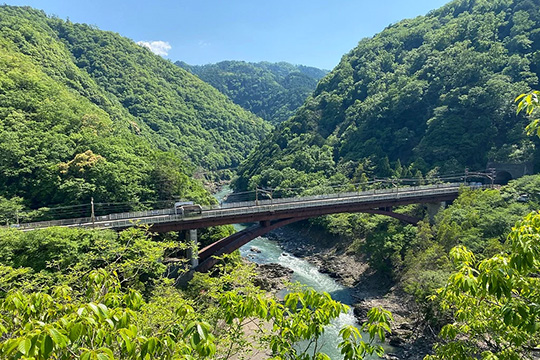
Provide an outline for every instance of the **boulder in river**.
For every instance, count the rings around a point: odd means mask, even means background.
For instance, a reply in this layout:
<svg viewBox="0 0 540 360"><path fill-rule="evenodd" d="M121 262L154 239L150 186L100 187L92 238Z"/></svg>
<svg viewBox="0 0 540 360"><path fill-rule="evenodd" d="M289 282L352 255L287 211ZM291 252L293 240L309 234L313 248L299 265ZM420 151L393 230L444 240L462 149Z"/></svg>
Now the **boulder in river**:
<svg viewBox="0 0 540 360"><path fill-rule="evenodd" d="M270 291L271 290L279 290L283 288L287 282L289 282L294 271L288 268L276 263L272 263L268 264L257 265L256 269L257 275L254 280L254 284L264 290Z"/></svg>

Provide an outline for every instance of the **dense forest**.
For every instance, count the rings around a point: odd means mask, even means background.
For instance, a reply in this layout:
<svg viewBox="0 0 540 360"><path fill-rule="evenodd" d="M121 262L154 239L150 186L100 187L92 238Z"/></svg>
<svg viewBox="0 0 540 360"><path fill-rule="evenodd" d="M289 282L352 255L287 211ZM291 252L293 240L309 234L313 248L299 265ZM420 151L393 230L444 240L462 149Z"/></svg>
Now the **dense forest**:
<svg viewBox="0 0 540 360"><path fill-rule="evenodd" d="M320 81L315 92L291 119L281 124L242 164L235 184L237 189L265 188L303 194L366 188L373 177L435 179L441 174L463 173L464 169L484 170L489 160L513 163L527 161L538 163L538 137L527 135L525 129L530 120L517 112L514 100L518 95L538 86L540 43L540 15L537 2L525 0L471 1L457 0L424 16L394 24L372 38L361 40L357 47L343 57L339 65ZM364 214L339 214L312 220L310 225L346 240L347 251L367 259L371 267L393 279L395 286L414 298L420 313L417 331L440 331L432 359L478 358L493 359L512 359L531 358L538 341L536 308L534 302L539 293L534 274L537 268L538 215L525 215L540 208L537 196L540 186L538 175L513 181L501 190L477 191L465 190L455 202L432 219L426 217L416 227L383 217ZM424 206L408 206L395 210L419 217L426 216ZM538 94L528 97L529 110L538 107ZM535 134L539 122L528 128Z"/></svg>
<svg viewBox="0 0 540 360"><path fill-rule="evenodd" d="M254 63L249 63L241 61L226 61L201 66L191 65L179 61L175 64L193 73L225 94L237 104L273 124L279 124L292 116L295 112L314 91L318 82L328 71L301 65L293 65L285 62L275 63L264 62Z"/></svg>
<svg viewBox="0 0 540 360"><path fill-rule="evenodd" d="M480 1L457 0L424 16L398 22L373 37L361 40L357 47L343 57L339 65L320 81L315 92L289 121L282 124L252 154L239 171L238 189L258 186L278 187L317 186L329 179L338 184L348 179L358 182L363 174L368 177L410 177L434 170L442 173L463 172L464 168L483 170L489 160L516 162L533 160L538 140L524 136L525 119L515 114L513 98L538 84L540 45L540 14L537 10L538 2L529 0L510 0Z"/></svg>
<svg viewBox="0 0 540 360"><path fill-rule="evenodd" d="M197 167L212 169L236 166L269 129L264 121L234 104L222 94L196 77L129 40L113 33L47 16L42 12L28 8L1 6L0 11L0 197L0 207L14 217L13 209L25 206L32 208L89 202L91 197L100 202L138 202L183 197L206 203L213 201L191 175ZM4 216L0 213L0 221L5 222Z"/></svg>
<svg viewBox="0 0 540 360"><path fill-rule="evenodd" d="M187 289L180 289L166 276L172 269L162 262L180 246L174 241L156 241L143 229L132 228L119 234L112 231L59 228L51 228L26 233L12 229L0 229L0 334L0 358L5 359L84 359L101 360L130 359L136 360L159 359L220 359L249 358L254 354L274 354L276 359L309 359L312 351L317 359L329 360L328 356L319 352L320 344L308 352L295 347L297 341L318 339L330 321L346 311L348 307L327 296L307 289L290 292L281 303L253 285L254 268L237 257L224 260L212 274L197 274ZM341 335L344 352L363 354L380 353L382 349L379 345L361 341L359 329L346 327ZM384 335L392 315L385 311L376 309L371 313L372 327L368 330L373 336ZM250 332L246 326L254 323L261 326Z"/></svg>
<svg viewBox="0 0 540 360"><path fill-rule="evenodd" d="M250 154L239 170L237 189L274 188L287 195L373 188L384 185L367 181L375 176L440 182L438 174L484 169L487 160L538 162L540 92L528 92L538 86L540 47L540 15L536 0L456 0L428 15L394 24L372 38L362 40L318 85L313 95ZM0 6L0 222L10 222L25 208L77 204L91 200L146 206L148 201L188 198L204 205L215 201L192 175L197 168L218 169L237 165L269 131L269 125L193 75L119 35L48 16L30 8ZM183 256L189 245L181 242L177 233L155 235L143 226L120 231L52 227L27 233L12 227L0 227L0 359L146 360L151 359L237 359L263 355L274 360L331 360L320 351L324 327L349 309L329 296L294 284L281 301L255 286L256 268L235 254L219 258L219 263L210 273L196 273L186 288L179 286L188 264ZM411 297L418 312L412 338L427 333L437 342L424 359L470 359L511 360L536 358L540 344L540 286L540 174L512 180L504 187L485 190L462 188L458 198L431 218L422 204L398 207L393 210L423 219L415 226L374 214L339 214L313 219L308 225L340 238L341 251L356 256ZM376 307L365 314L366 322L359 328L348 326L339 331L341 359L358 360L384 351L375 341L383 341L392 328L392 314ZM260 74L263 85L270 73L306 85L318 72L314 69L277 64L229 62L223 67L254 67L228 93L243 97ZM230 225L198 232L203 245L232 234ZM287 114L278 106L272 121ZM46 216L46 208L26 215Z"/></svg>

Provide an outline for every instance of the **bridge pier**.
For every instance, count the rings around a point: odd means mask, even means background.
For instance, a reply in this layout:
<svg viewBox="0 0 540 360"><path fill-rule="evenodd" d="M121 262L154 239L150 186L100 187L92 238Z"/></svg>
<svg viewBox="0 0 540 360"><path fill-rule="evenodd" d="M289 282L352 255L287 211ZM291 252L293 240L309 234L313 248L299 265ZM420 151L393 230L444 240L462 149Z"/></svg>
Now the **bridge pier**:
<svg viewBox="0 0 540 360"><path fill-rule="evenodd" d="M199 264L198 244L197 239L197 229L186 230L186 239L188 242L189 246L187 250L187 256L190 260L190 268L192 269L198 266Z"/></svg>
<svg viewBox="0 0 540 360"><path fill-rule="evenodd" d="M439 211L445 208L446 206L446 202L442 201L444 202L427 203L425 204L429 219L430 223L433 224L434 222L435 217Z"/></svg>

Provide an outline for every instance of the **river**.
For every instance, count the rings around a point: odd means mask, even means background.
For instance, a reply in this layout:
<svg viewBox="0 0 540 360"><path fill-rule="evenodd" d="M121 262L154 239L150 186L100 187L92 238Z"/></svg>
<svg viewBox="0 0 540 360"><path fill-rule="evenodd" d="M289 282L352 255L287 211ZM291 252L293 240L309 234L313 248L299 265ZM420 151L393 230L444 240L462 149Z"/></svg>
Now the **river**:
<svg viewBox="0 0 540 360"><path fill-rule="evenodd" d="M340 284L327 275L319 272L316 266L283 250L276 241L271 240L263 236L257 238L240 248L241 255L251 261L260 264L277 263L294 271L292 277L292 281L308 286L317 291L324 292L328 292L333 298L349 306L353 304L352 294L350 289ZM347 314L342 314L327 327L319 342L322 346L322 352L326 353L333 360L343 359L338 348L338 343L340 342L339 331L343 326L350 325L359 326L351 309ZM229 187L224 187L222 190L214 195L219 201L232 192ZM238 232L246 227L237 223L234 227ZM250 251L254 247L261 251L259 252ZM368 335L365 335L366 340Z"/></svg>

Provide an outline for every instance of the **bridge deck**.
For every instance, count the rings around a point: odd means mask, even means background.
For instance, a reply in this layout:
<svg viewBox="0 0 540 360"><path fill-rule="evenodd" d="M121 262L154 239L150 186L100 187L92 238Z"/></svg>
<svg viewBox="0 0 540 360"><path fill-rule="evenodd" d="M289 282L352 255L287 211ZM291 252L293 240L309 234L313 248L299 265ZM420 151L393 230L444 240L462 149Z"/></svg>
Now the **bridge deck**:
<svg viewBox="0 0 540 360"><path fill-rule="evenodd" d="M192 229L218 225L281 219L288 217L308 217L341 212L352 212L406 204L421 203L450 200L457 197L461 184L439 184L414 187L397 188L301 197L230 203L204 207L201 213L191 216L183 216L174 213L174 209L165 209L136 212L111 214L96 217L94 221L90 218L81 218L20 224L19 228L26 231L53 226L99 228L124 228L139 224L145 224L152 225L152 230L160 232L178 230Z"/></svg>

